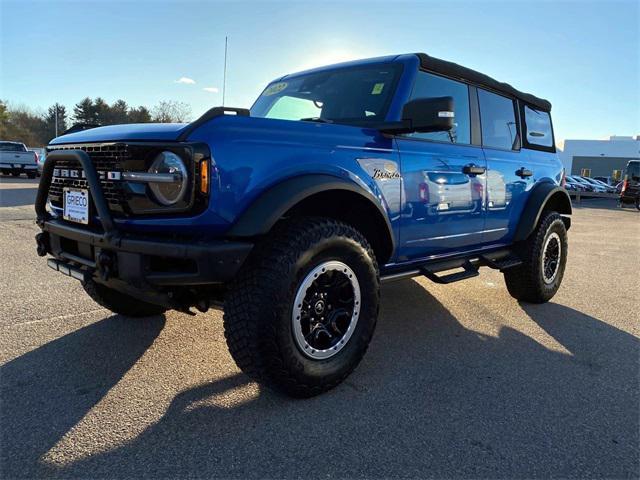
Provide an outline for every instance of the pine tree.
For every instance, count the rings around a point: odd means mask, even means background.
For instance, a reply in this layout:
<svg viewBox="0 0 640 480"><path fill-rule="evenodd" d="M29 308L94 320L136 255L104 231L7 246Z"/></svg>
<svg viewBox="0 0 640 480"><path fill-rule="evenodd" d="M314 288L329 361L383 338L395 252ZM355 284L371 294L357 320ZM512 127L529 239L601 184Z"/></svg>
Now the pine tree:
<svg viewBox="0 0 640 480"><path fill-rule="evenodd" d="M127 123L150 123L152 120L150 112L147 108L143 106L138 106L140 107L130 109L128 114Z"/></svg>
<svg viewBox="0 0 640 480"><path fill-rule="evenodd" d="M74 106L74 123L97 124L96 112L94 104L91 98L87 97Z"/></svg>
<svg viewBox="0 0 640 480"><path fill-rule="evenodd" d="M127 104L123 99L119 99L110 106L109 113L108 123L102 123L105 124L123 124L128 123L128 112L129 108Z"/></svg>
<svg viewBox="0 0 640 480"><path fill-rule="evenodd" d="M95 122L99 125L106 125L110 124L111 116L110 106L108 104L103 98L97 97L94 102L95 116Z"/></svg>

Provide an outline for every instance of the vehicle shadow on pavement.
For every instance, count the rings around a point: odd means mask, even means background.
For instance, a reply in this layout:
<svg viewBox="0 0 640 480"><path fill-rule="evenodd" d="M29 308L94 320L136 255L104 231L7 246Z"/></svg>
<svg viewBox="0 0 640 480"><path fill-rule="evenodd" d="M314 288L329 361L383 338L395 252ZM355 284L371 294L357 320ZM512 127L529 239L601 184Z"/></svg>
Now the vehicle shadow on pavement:
<svg viewBox="0 0 640 480"><path fill-rule="evenodd" d="M0 367L0 478L36 478L49 474L40 463L40 458L92 409L139 359L162 330L165 322L164 315L145 319L129 319L115 315L68 334L23 355Z"/></svg>
<svg viewBox="0 0 640 480"><path fill-rule="evenodd" d="M366 357L354 374L339 388L310 400L293 400L263 389L249 399L235 393L252 382L240 373L181 392L174 399L163 417L131 441L47 473L54 477L111 478L223 477L229 478L410 477L430 478L638 477L638 339L577 310L552 303L537 306L521 305L528 318L545 331L559 346L551 350L518 331L502 326L497 336L487 336L464 327L437 299L413 280L385 286L377 333ZM21 388L14 388L8 413L13 431L3 432L11 450L11 476L19 476L18 464L31 465L89 409L147 346L157 329L142 336L139 346L122 328L126 347L111 344L123 342L111 333L113 318L95 330L31 353L6 366L14 383L27 376ZM91 386L96 377L102 381L74 406L60 401L58 389L66 387L45 383L55 369L87 367L77 378L77 384ZM97 358L83 358L93 347L99 349ZM126 359L107 353L112 346Z"/></svg>
<svg viewBox="0 0 640 480"><path fill-rule="evenodd" d="M33 188L14 188L10 189L0 189L0 207L16 207L30 205L34 205L37 192L37 190Z"/></svg>

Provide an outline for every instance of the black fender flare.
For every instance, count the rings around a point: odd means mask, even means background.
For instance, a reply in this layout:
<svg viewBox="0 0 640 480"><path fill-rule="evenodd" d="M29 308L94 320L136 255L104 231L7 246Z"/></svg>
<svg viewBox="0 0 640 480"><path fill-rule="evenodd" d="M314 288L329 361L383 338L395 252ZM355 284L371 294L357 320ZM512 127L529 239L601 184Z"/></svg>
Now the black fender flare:
<svg viewBox="0 0 640 480"><path fill-rule="evenodd" d="M551 182L543 182L533 187L519 221L513 241L521 241L526 239L535 229L540 219L542 213L547 206L552 206L554 210L561 214L570 215L572 212L571 201L569 196L565 189ZM569 229L571 223L569 217L562 217L567 229Z"/></svg>
<svg viewBox="0 0 640 480"><path fill-rule="evenodd" d="M240 216L228 232L229 237L249 237L267 234L280 218L293 207L303 200L317 193L332 190L338 190L349 191L360 195L376 208L384 220L392 247L392 253L395 249L395 239L389 218L382 204L373 194L351 180L324 174L307 174L285 180L271 187L256 198L248 208Z"/></svg>

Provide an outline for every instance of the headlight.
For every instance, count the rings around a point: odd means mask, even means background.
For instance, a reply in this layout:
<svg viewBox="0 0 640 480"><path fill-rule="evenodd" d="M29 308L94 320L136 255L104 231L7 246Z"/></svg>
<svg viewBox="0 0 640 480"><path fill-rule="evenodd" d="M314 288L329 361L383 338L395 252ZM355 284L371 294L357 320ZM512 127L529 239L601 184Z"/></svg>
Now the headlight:
<svg viewBox="0 0 640 480"><path fill-rule="evenodd" d="M162 204L167 206L175 204L183 198L187 188L188 180L188 173L185 165L179 156L169 151L164 151L157 156L149 169L149 173L166 174L170 174L174 175L173 181L153 182L149 182L149 187L158 201Z"/></svg>

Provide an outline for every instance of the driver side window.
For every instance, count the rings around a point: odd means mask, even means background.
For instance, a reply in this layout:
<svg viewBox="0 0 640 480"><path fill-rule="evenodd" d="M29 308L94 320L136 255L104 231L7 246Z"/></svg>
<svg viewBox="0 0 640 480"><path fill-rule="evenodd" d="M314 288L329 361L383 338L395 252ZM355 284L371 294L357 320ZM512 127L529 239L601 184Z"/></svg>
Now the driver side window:
<svg viewBox="0 0 640 480"><path fill-rule="evenodd" d="M410 100L421 98L428 98L448 96L453 97L455 117L454 118L454 126L452 130L448 131L421 133L414 133L406 135L409 137L445 142L465 144L470 144L470 119L469 96L468 86L466 84L425 72L419 72L413 90Z"/></svg>

